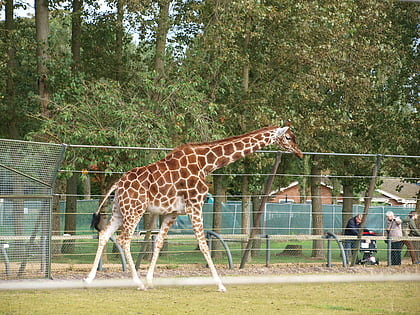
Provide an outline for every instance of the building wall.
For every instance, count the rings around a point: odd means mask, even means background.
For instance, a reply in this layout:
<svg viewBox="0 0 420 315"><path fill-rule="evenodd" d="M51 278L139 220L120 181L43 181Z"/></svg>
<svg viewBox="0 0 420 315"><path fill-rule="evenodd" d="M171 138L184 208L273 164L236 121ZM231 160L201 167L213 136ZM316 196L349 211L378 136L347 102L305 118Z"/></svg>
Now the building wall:
<svg viewBox="0 0 420 315"><path fill-rule="evenodd" d="M288 188L274 196L270 201L271 202L289 202L300 203L300 195L299 188L298 184ZM331 189L325 185L321 185L321 192L322 204L332 204L333 199L332 196ZM310 196L308 196L306 201L310 201ZM338 199L340 201L342 201L341 195Z"/></svg>

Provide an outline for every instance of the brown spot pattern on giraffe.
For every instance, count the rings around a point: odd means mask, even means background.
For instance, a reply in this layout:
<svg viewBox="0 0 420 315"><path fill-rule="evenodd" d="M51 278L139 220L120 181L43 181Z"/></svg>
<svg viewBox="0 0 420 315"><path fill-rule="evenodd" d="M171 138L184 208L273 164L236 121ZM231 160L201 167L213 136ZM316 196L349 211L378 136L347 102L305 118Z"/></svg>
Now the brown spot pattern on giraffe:
<svg viewBox="0 0 420 315"><path fill-rule="evenodd" d="M173 213L177 214L188 213L200 246L214 276L218 277L210 257L206 241L204 235L201 208L208 191L208 187L205 181L206 175L216 169L229 164L265 146L276 142L301 157L302 153L298 148L290 128L267 127L250 133L221 140L199 143L184 144L176 148L163 159L149 165L132 169L122 176L117 185L116 197L113 209L113 215L106 229L112 229L111 234L119 227L115 226L121 219L122 227L119 241L123 246L126 256L130 252L129 245L131 237L137 224L145 211L149 210L163 215ZM162 240L175 220L176 216L170 216L159 235L152 262L153 267L162 244ZM132 259L126 257L131 269L133 269ZM95 274L95 265L91 272L91 279ZM224 289L219 279L219 289ZM100 246L103 246L104 241L100 239ZM95 259L95 264L98 260L98 254ZM137 277L133 272L133 280ZM98 252L102 250L98 248Z"/></svg>

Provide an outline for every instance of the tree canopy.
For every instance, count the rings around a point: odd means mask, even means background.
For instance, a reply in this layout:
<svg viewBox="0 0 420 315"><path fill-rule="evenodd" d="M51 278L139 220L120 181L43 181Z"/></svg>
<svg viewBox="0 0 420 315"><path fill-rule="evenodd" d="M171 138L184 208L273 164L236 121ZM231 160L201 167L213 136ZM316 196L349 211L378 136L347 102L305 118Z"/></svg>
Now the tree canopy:
<svg viewBox="0 0 420 315"><path fill-rule="evenodd" d="M305 151L393 154L413 154L413 148L418 146L418 55L417 18L418 4L398 1L284 1L176 0L136 1L111 0L103 2L106 8L100 8L96 1L49 1L48 34L47 58L44 65L48 68L48 112L38 104L39 71L37 65L36 43L32 40L37 32L34 17L16 17L10 25L10 14L2 24L0 106L5 121L0 128L0 138L25 138L30 136L57 142L135 146L173 147L183 142L209 140L242 133L265 126L281 124L283 120L291 118L301 147ZM76 163L102 163L125 169L124 160L131 160L125 151L118 157L106 156L106 152L99 152L94 156L81 156ZM323 161L324 167L339 173L355 173L366 168L367 164L345 160ZM270 159L255 158L245 166L261 170L270 168ZM27 2L3 1L2 10L11 5L14 9L32 5ZM75 44L80 46L80 61L75 73L74 65ZM75 22L80 23L81 37L72 37L73 27ZM74 9L77 3L81 4L79 21ZM147 157L139 162L148 163ZM245 167L239 164L231 167Z"/></svg>

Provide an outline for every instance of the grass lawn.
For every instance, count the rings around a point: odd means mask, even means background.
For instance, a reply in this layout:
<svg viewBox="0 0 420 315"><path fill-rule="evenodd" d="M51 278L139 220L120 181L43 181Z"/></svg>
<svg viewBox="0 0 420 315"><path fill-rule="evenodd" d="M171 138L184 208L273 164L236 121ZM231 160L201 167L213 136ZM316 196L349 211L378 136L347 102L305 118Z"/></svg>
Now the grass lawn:
<svg viewBox="0 0 420 315"><path fill-rule="evenodd" d="M418 300L420 293L420 286L418 282L352 282L350 283L324 283L249 285L233 285L228 287L228 292L224 293L216 292L215 286L185 287L166 287L145 291L138 291L133 288L89 289L11 291L0 291L0 314L92 314L213 314L265 314L373 314L420 314L420 304Z"/></svg>

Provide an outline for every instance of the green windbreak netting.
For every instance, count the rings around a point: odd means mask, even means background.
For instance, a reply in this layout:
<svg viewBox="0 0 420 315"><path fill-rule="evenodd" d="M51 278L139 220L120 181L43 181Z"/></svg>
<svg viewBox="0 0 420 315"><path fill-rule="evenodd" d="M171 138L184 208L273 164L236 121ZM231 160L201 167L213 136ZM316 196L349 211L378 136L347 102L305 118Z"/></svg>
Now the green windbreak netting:
<svg viewBox="0 0 420 315"><path fill-rule="evenodd" d="M310 204L278 203L267 203L261 218L261 234L278 235L312 234L312 213ZM222 204L222 234L246 234L246 232L242 227L242 207L240 202L229 202ZM386 226L385 213L390 210L400 217L406 217L412 208L385 206L373 206L369 208L369 212L366 223L366 228L380 234L384 232ZM92 213L96 211L98 206L98 200L79 200L77 203L77 234L91 234L95 232L90 228L90 224ZM342 206L334 204L322 204L324 230L338 234L342 234ZM192 228L189 217L186 215L178 216L176 223L172 227L169 234L193 234ZM206 203L203 207L204 226L205 230L213 230L213 203ZM353 208L353 214L363 213L364 209L362 205L355 205ZM60 206L61 210L61 219L64 224L64 212L65 204L63 201ZM137 230L144 230L143 218L138 225Z"/></svg>

